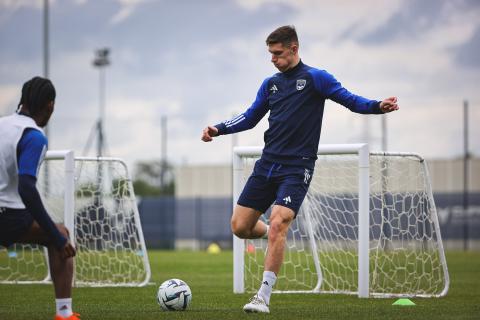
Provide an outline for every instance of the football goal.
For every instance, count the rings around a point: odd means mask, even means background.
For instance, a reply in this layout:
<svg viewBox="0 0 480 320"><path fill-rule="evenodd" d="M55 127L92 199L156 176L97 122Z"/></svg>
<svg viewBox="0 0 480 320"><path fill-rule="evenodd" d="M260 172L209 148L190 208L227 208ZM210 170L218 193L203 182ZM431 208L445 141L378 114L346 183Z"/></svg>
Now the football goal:
<svg viewBox="0 0 480 320"><path fill-rule="evenodd" d="M64 224L69 229L71 240L77 250L75 261L74 284L78 286L142 286L147 284L150 278L150 268L135 197L127 167L122 160L114 158L97 158L75 157L71 151L48 151L38 177L37 186L47 211L55 222ZM40 246L16 244L8 248L0 247L0 283L46 283L50 281L46 249Z"/></svg>
<svg viewBox="0 0 480 320"><path fill-rule="evenodd" d="M345 145L321 145L318 152L318 158L309 190L302 206L288 233L284 262L278 275L275 292L282 293L294 293L299 292L352 294L361 297L438 297L446 295L449 285L449 277L426 161L418 155L407 153L370 152L366 143ZM234 293L256 292L262 279L264 258L267 250L267 241L262 239L244 240L234 237ZM242 189L262 151L261 147L235 147L234 152L233 178L234 206ZM269 211L261 217L268 223Z"/></svg>

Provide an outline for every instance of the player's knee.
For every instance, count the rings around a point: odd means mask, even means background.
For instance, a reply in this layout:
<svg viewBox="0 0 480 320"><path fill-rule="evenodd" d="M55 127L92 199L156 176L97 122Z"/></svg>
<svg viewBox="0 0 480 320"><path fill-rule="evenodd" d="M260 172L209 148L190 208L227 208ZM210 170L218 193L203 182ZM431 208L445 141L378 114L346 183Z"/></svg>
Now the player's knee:
<svg viewBox="0 0 480 320"><path fill-rule="evenodd" d="M269 237L275 239L279 237L285 236L288 230L289 223L290 221L280 216L275 216L270 219L270 224Z"/></svg>
<svg viewBox="0 0 480 320"><path fill-rule="evenodd" d="M232 219L231 221L231 225L232 233L236 235L238 237L243 239L248 238L249 234L249 232L248 228L246 228L245 224L242 223L236 219Z"/></svg>
<svg viewBox="0 0 480 320"><path fill-rule="evenodd" d="M275 220L270 220L270 225L269 223L270 228L269 233L269 238L273 239L278 237L278 236L281 232L282 228L282 224L281 223L278 219L273 219Z"/></svg>

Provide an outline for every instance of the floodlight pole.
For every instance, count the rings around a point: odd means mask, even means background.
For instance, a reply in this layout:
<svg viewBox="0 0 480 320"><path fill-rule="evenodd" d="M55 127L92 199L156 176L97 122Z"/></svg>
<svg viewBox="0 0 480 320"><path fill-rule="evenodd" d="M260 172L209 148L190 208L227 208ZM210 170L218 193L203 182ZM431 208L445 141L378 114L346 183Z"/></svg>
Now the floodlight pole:
<svg viewBox="0 0 480 320"><path fill-rule="evenodd" d="M49 0L44 0L43 3L44 10L43 11L43 74L44 78L49 78ZM48 161L44 163L45 187L45 194L49 194L49 165ZM44 129L45 136L49 141L49 126L47 125Z"/></svg>
<svg viewBox="0 0 480 320"><path fill-rule="evenodd" d="M108 48L103 48L95 51L96 56L92 64L99 69L99 117L97 123L96 129L97 133L97 158L104 156L105 143L104 130L103 123L105 115L106 96L105 94L106 82L105 69L110 63L108 58L110 51ZM103 200L101 195L102 193L101 191L102 187L101 185L103 173L101 162L99 160L97 170L97 184L98 192L97 192L94 200L96 205L99 205Z"/></svg>
<svg viewBox="0 0 480 320"><path fill-rule="evenodd" d="M104 154L104 139L103 124L105 116L105 72L104 68L100 68L99 71L99 116L97 124L98 139L97 142L97 157L102 157Z"/></svg>
<svg viewBox="0 0 480 320"><path fill-rule="evenodd" d="M43 18L43 74L44 78L48 78L49 76L49 0L44 0L43 3L44 3ZM44 130L45 134L48 140L48 126L46 126Z"/></svg>
<svg viewBox="0 0 480 320"><path fill-rule="evenodd" d="M43 74L45 78L48 78L49 74L49 0L44 0L43 23Z"/></svg>
<svg viewBox="0 0 480 320"><path fill-rule="evenodd" d="M162 193L165 189L166 183L167 160L167 115L166 117L165 115L161 117L161 146L160 179L160 188L162 189Z"/></svg>
<svg viewBox="0 0 480 320"><path fill-rule="evenodd" d="M388 191L388 163L385 156L382 159L382 165L381 170L384 172L381 175L381 181L382 191L381 195L382 207L382 217L383 221L390 221L389 212L389 204L391 202ZM381 138L382 150L384 153L388 151L388 143L387 120L387 114L383 114L381 117L381 126L382 136ZM386 251L390 250L389 244L392 236L391 231L390 224L386 223L382 223L382 231L384 240L381 244L383 249Z"/></svg>
<svg viewBox="0 0 480 320"><path fill-rule="evenodd" d="M464 250L469 250L468 240L469 242L469 225L468 221L469 217L468 213L469 205L469 189L468 191L469 183L469 157L470 159L469 151L468 130L469 132L468 123L468 111L469 105L467 100L464 100L463 108L464 110L464 120L463 118L464 126L464 138L463 177L464 186L463 187L463 218Z"/></svg>
<svg viewBox="0 0 480 320"><path fill-rule="evenodd" d="M385 114L381 116L382 138L382 150L383 152L387 152L388 150L388 141L387 122L387 115Z"/></svg>
<svg viewBox="0 0 480 320"><path fill-rule="evenodd" d="M96 56L92 64L99 69L99 117L97 123L97 157L102 157L104 154L105 144L104 133L104 129L103 124L105 116L106 97L105 93L106 89L106 81L105 70L106 66L110 65L109 54L111 49L107 48L103 48L95 51Z"/></svg>

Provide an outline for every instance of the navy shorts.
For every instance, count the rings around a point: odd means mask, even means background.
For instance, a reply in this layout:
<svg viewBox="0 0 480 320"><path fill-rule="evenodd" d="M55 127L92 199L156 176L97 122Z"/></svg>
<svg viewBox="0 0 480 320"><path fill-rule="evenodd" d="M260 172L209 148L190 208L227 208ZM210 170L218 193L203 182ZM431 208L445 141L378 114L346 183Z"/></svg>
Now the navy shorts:
<svg viewBox="0 0 480 320"><path fill-rule="evenodd" d="M246 207L252 208L261 212L265 213L272 204L284 206L293 210L296 216L308 190L313 174L312 170L298 166L294 166L277 164L261 159L255 163L253 173L249 178L236 204Z"/></svg>
<svg viewBox="0 0 480 320"><path fill-rule="evenodd" d="M26 209L22 209L0 208L0 245L7 247L19 241L28 231L33 223L34 220L32 216Z"/></svg>

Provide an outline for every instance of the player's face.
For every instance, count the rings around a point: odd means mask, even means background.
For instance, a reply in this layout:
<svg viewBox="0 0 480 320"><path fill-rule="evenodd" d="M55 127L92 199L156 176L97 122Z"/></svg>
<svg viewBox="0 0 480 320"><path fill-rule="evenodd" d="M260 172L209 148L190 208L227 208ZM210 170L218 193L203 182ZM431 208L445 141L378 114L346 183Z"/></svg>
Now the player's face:
<svg viewBox="0 0 480 320"><path fill-rule="evenodd" d="M295 58L298 51L298 45L292 44L287 47L280 43L273 43L268 46L268 50L271 54L271 61L279 71L284 72L288 70L294 66L293 64L296 62Z"/></svg>
<svg viewBox="0 0 480 320"><path fill-rule="evenodd" d="M54 110L54 101L50 101L49 103L48 101L47 107L43 110L45 110L42 114L37 124L41 127L43 128L44 127L47 125L50 118Z"/></svg>

